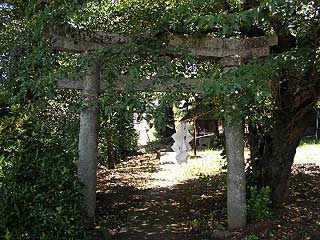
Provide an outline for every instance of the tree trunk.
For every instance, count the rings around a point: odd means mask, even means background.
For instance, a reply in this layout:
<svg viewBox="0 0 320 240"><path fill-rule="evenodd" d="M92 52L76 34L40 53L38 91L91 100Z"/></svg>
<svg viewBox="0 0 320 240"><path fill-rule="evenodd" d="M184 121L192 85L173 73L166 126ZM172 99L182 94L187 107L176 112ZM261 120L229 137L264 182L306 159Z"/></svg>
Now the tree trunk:
<svg viewBox="0 0 320 240"><path fill-rule="evenodd" d="M213 126L213 132L215 136L218 140L220 140L219 125L219 124L218 120L214 119L213 120L212 122Z"/></svg>
<svg viewBox="0 0 320 240"><path fill-rule="evenodd" d="M171 140L171 136L175 133L174 114L173 110L173 106L171 102L164 102L167 101L162 99L160 105L157 110L158 112L157 116L155 116L155 128L159 137L166 140L166 141Z"/></svg>
<svg viewBox="0 0 320 240"><path fill-rule="evenodd" d="M108 169L114 169L116 165L115 160L113 143L112 142L113 133L110 128L109 131L109 133L107 137L107 163Z"/></svg>
<svg viewBox="0 0 320 240"><path fill-rule="evenodd" d="M309 125L312 114L312 107L310 110L306 112L302 118L296 119L294 117L289 120L282 119L279 117L280 120L273 130L272 138L267 139L263 153L264 159L264 168L265 174L264 178L265 185L271 186L272 192L272 199L274 204L277 205L287 200L288 194L288 184L296 150L299 145L300 141L303 136L306 129Z"/></svg>
<svg viewBox="0 0 320 240"><path fill-rule="evenodd" d="M269 132L262 133L260 128L258 131L257 124L255 127L251 127L250 135L256 135L255 137L251 137L250 144L251 158L253 170L251 173L254 176L249 176L249 180L254 179L251 183L259 186L270 186L272 191L272 201L275 206L280 204L286 201L288 196L288 186L290 173L297 147L299 146L300 141L309 125L313 115L313 102L311 97L310 102L306 105L298 110L285 112L280 110L272 117L275 119L272 128ZM258 132L260 136L256 137L257 136L256 132Z"/></svg>
<svg viewBox="0 0 320 240"><path fill-rule="evenodd" d="M84 202L88 217L89 226L94 223L96 200L96 184L97 164L98 142L99 113L98 104L98 99L100 87L100 66L95 66L89 69L85 80L83 93L84 97L84 107L80 115L79 149L78 148L79 154L78 175L84 186L83 189Z"/></svg>

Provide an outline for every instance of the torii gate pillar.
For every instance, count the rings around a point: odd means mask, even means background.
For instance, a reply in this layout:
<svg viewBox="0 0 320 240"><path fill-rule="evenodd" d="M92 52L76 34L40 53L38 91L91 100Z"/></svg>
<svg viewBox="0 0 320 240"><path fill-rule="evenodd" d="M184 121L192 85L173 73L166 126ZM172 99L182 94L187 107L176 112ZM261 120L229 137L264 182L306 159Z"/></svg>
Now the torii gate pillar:
<svg viewBox="0 0 320 240"><path fill-rule="evenodd" d="M242 119L232 117L232 111L236 111L236 106L228 105L226 110L225 121L225 141L227 160L227 206L228 228L233 229L244 227L247 221L246 198L245 164L244 155L244 150L243 127ZM223 58L220 62L224 72L235 69L241 64L241 56L231 56ZM226 98L225 101L230 104L230 100Z"/></svg>
<svg viewBox="0 0 320 240"><path fill-rule="evenodd" d="M79 153L78 176L83 185L83 189L84 203L90 225L94 223L96 203L96 185L97 179L96 175L97 171L97 161L99 122L99 113L98 100L100 89L100 68L99 64L95 64L87 69L87 73L84 81L83 92L84 100L80 116L79 148L78 149Z"/></svg>

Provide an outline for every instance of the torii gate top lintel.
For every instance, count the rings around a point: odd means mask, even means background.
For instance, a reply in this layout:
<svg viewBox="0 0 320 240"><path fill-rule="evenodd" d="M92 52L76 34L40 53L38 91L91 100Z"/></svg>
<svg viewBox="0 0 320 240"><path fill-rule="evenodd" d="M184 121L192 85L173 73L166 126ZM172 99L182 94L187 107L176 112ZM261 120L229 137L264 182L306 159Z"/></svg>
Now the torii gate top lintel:
<svg viewBox="0 0 320 240"><path fill-rule="evenodd" d="M208 36L204 36L200 37L188 35L174 34L168 34L162 38L166 44L166 49L169 51L176 47L180 47L190 51L193 55L201 57L209 57L220 58L237 55L245 58L265 56L269 54L270 47L278 44L278 40L277 36L265 36L249 38L216 38ZM132 36L115 33L105 33L101 32L89 33L82 32L76 40L72 34L60 35L54 35L53 40L53 47L57 50L61 51L78 52L80 53L101 48L106 48L114 46L118 44L128 42L133 40L138 36Z"/></svg>
<svg viewBox="0 0 320 240"><path fill-rule="evenodd" d="M196 37L196 36L172 34L168 34L162 37L165 44L163 52L171 54L173 49L178 47L185 49L195 56L213 58L220 61L219 62L224 69L240 65L246 59L257 57L265 56L269 55L270 47L276 45L278 41L277 35L248 38L216 38L209 36ZM103 48L109 48L116 45L132 41L139 37L147 37L144 35L130 36L117 33L91 32L80 32L80 34L59 34L53 36L53 48L60 51L83 53L85 52ZM136 90L150 89L157 91L165 91L174 88L175 82L166 82L166 86L155 84L153 79L147 79L136 84ZM179 83L185 85L187 91L191 91L198 92L205 79L181 79ZM60 88L83 89L83 80L78 81L74 81L67 79L57 81ZM122 75L116 84L115 89L123 89L126 83L131 77L126 75ZM104 89L104 83L101 83L101 88Z"/></svg>

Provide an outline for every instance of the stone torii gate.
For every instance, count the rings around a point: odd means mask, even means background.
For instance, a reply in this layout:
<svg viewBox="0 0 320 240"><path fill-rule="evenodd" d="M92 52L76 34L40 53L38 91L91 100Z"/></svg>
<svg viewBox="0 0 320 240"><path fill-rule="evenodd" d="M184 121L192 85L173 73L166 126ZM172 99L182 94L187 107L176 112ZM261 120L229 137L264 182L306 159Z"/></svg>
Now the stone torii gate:
<svg viewBox="0 0 320 240"><path fill-rule="evenodd" d="M97 102L101 90L107 90L100 80L100 67L99 63L93 63L84 78L76 81L66 79L58 81L58 88L83 89L84 102L85 108L81 111L80 118L79 147L78 148L79 156L78 173L80 180L84 185L83 193L88 216L92 222L94 222L96 198L97 151L99 126L99 111ZM196 56L218 59L224 72L237 68L242 63L246 60L255 57L265 56L269 54L271 46L277 45L277 36L233 39L228 39L205 37L195 37L184 35L168 35L166 38L166 44L164 48L169 51L174 48L179 47L186 49ZM227 201L228 223L229 230L245 226L247 214L246 209L244 143L242 121L229 119L225 123L226 148L228 165L227 174ZM102 33L91 33L90 37L86 34L75 41L70 35L56 35L53 39L53 48L60 51L83 53L100 48L106 48L116 44L131 41L130 37L118 34ZM164 89L168 86L154 85L151 80L146 80L141 82L137 89L143 90L147 86L159 91ZM192 87L186 91L196 90L201 88L202 80L183 79L182 82ZM130 79L126 76L121 76L119 86Z"/></svg>

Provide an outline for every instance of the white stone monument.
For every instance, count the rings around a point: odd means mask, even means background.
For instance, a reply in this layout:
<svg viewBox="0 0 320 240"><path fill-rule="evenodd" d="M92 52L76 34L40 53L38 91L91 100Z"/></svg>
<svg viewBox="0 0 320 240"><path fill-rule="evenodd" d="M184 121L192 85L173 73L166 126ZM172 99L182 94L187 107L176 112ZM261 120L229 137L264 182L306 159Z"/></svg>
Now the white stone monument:
<svg viewBox="0 0 320 240"><path fill-rule="evenodd" d="M176 133L172 135L172 137L175 141L172 147L171 147L176 153L176 159L179 164L186 163L189 156L188 151L190 151L192 148L190 144L190 143L193 139L193 137L189 132L188 130L191 126L191 124L187 122L183 121L178 124L176 128Z"/></svg>

